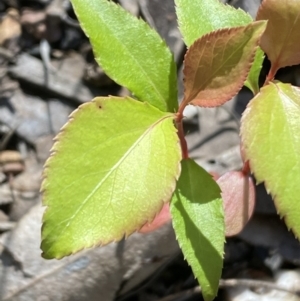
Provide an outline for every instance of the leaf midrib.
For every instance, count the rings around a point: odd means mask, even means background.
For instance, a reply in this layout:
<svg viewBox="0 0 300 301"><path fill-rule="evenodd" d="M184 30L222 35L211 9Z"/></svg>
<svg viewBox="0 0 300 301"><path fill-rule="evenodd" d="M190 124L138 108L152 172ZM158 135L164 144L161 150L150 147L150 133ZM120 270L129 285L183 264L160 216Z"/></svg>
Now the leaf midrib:
<svg viewBox="0 0 300 301"><path fill-rule="evenodd" d="M65 230L69 227L72 222L83 208L102 185L109 177L123 162L135 148L151 131L152 130L159 124L163 122L164 120L169 118L173 118L173 115L168 115L162 117L148 127L145 131L136 141L114 165L109 171L105 177L98 183L92 191L82 202L79 207L72 216L67 219L63 221L69 220L69 222L61 229L60 234L56 236L57 242ZM59 226L62 222L58 224L55 226ZM51 248L47 251L50 252Z"/></svg>

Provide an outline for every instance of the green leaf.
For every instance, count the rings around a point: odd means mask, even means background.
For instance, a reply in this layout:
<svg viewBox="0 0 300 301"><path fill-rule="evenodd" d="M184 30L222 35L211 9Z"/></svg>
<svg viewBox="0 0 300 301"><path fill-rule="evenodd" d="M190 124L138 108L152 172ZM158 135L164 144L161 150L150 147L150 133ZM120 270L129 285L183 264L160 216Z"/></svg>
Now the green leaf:
<svg viewBox="0 0 300 301"><path fill-rule="evenodd" d="M184 102L205 107L212 107L221 105L232 98L242 87L246 79L252 63L254 59L255 53L260 37L266 26L266 22L254 22L246 26L218 30L210 33L197 40L189 49L186 54L184 64L184 71L185 79L184 86L185 90L184 95Z"/></svg>
<svg viewBox="0 0 300 301"><path fill-rule="evenodd" d="M110 1L104 0L71 0L72 4L83 29L90 39L95 55L97 61L108 75L117 83L126 87L141 101L146 101L163 111L176 112L178 107L176 65L170 51L157 33L153 30L143 21L134 17L119 6Z"/></svg>
<svg viewBox="0 0 300 301"><path fill-rule="evenodd" d="M253 21L252 17L247 13L240 9L236 9L229 5L221 3L219 0L175 0L178 19L179 24L179 28L183 36L185 42L187 46L192 45L196 39L198 39L204 35L218 29L235 27L247 25ZM258 48L253 67L251 69L248 78L245 84L255 95L258 91L258 80L259 74L262 64L264 58Z"/></svg>
<svg viewBox="0 0 300 301"><path fill-rule="evenodd" d="M247 25L253 21L252 17L244 11L240 9L236 9L229 5L225 5L218 0L175 0L176 5L176 9L180 31L187 46L191 45L198 39L204 35L218 29L235 27Z"/></svg>
<svg viewBox="0 0 300 301"><path fill-rule="evenodd" d="M85 248L117 241L140 229L144 224L153 220L155 216L162 208L163 204L169 201L175 188L180 169L181 152L178 139L177 131L173 124L174 114L161 112L147 103L142 103L130 98L107 97L109 98L97 98L92 102L82 105L71 115L71 119L58 136L52 151L52 155L46 164L42 187L44 205L48 206L44 216L44 222L42 232L42 249L44 258L60 258Z"/></svg>
<svg viewBox="0 0 300 301"><path fill-rule="evenodd" d="M245 159L249 160L251 169L253 171L258 182L264 182L268 192L270 192L275 200L276 206L281 216L285 217L288 227L292 229L297 237L300 238L300 172L300 88L278 82L272 83L262 88L260 93L250 102L242 118L241 132L245 155Z"/></svg>
<svg viewBox="0 0 300 301"><path fill-rule="evenodd" d="M259 91L259 85L258 81L259 77L262 67L263 61L265 57L265 55L261 48L259 46L256 52L254 61L252 65L246 81L245 81L244 85L248 88L255 94L257 94Z"/></svg>
<svg viewBox="0 0 300 301"><path fill-rule="evenodd" d="M223 263L223 253L225 237L223 205L220 193L220 189L217 184L207 172L190 159L186 159L182 161L182 171L178 181L176 190L171 201L171 213L174 227L177 239L185 257L190 265L201 286L203 295L206 301L213 300L217 292Z"/></svg>
<svg viewBox="0 0 300 301"><path fill-rule="evenodd" d="M268 0L264 0L257 14L257 20L268 20L268 25L265 32L262 37L260 45L267 55L272 65L272 72L274 76L278 69L283 67L300 64L300 1L288 1Z"/></svg>

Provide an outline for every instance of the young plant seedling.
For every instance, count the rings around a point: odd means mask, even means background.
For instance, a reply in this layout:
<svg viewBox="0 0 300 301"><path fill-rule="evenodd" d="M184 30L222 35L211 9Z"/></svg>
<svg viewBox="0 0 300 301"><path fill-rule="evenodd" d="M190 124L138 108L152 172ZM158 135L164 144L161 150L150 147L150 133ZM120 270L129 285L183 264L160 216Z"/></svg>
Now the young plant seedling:
<svg viewBox="0 0 300 301"><path fill-rule="evenodd" d="M253 172L258 182L264 182L269 193L273 196L278 211L298 238L300 237L300 121L300 88L273 80L278 68L300 63L300 1L263 0L255 22L244 11L224 5L217 0L175 0L180 31L188 48L184 62L184 98L178 107L176 67L172 54L156 32L141 20L135 18L114 3L106 0L71 0L84 32L90 39L97 61L112 79L132 91L133 97L99 97L82 105L71 114L69 122L64 126L56 138L51 157L46 162L42 187L44 204L47 208L43 220L41 249L45 258L61 258L87 248L120 240L147 225L169 204L174 229L180 246L201 286L204 299L210 301L216 296L222 269L225 235L233 235L240 231L253 211L254 197L254 186L249 174ZM207 107L220 106L236 95L243 85L247 86L255 95L248 105L241 122L241 132L244 166L243 171L231 171L215 181L211 175L189 158L182 122L184 109L188 105ZM263 87L259 90L258 79L265 52L271 62L271 68Z"/></svg>

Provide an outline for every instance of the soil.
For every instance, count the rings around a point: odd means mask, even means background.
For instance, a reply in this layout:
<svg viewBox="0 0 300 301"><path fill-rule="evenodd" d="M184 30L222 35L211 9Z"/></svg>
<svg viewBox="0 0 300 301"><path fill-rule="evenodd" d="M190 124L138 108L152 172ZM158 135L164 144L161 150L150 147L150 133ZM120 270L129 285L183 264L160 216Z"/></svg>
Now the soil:
<svg viewBox="0 0 300 301"><path fill-rule="evenodd" d="M95 62L90 44L80 28L70 2L66 0L0 0L0 195L0 237L5 238L9 236L34 206L41 204L40 188L43 165L48 156L55 136L68 119L69 114L81 104L91 100L94 96L115 95L123 96L131 94L128 90L112 81ZM278 284L276 280L282 272L295 272L288 282L294 282L299 284L296 288L286 287L293 291L300 290L300 277L298 271L300 264L300 244L286 228L284 223L278 216L272 201L261 184L256 187L256 205L255 212L251 220L240 234L227 239L225 247L225 259L221 286L216 300L240 301L247 300L246 291L257 300L299 300L279 290L272 290L265 283L272 283L280 288L284 287L283 283ZM242 166L239 148L239 123L241 115L252 95L245 87L241 92L223 107L216 109L188 108L184 124L190 156L210 172L220 175L230 170L239 170ZM110 299L92 298L87 294L77 299L71 296L52 299L51 296L36 296L35 300L44 300L156 301L202 301L201 293L191 270L180 252L175 253L145 280L141 279L133 288L126 292L122 290L125 282L116 289L115 297ZM186 49L178 29L173 0L119 0L120 4L131 13L146 20L166 41L173 53L178 66L179 84L179 102L182 97L182 64ZM23 263L23 258L10 255L4 243L1 243L0 253L1 271L10 264L16 271ZM278 79L300 86L299 66L284 69L278 73ZM7 278L4 274L0 274L1 289L0 300L31 300L22 298L24 290L18 293L18 297L10 297L5 288L15 277ZM252 6L246 0L229 3L249 10L253 16L260 2L254 0ZM239 279L255 280L257 284L241 285ZM262 73L262 79L268 70L269 64L266 59ZM238 283L232 286L227 279L235 279ZM25 273L22 277L35 277ZM152 262L161 260L153 257ZM27 233L31 236L29 227Z"/></svg>

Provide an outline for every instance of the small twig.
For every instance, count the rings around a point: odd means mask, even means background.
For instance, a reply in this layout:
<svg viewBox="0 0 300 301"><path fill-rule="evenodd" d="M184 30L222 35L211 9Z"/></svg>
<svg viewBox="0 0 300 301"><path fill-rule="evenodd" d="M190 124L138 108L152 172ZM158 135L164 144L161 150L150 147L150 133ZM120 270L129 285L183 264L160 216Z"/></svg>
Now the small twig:
<svg viewBox="0 0 300 301"><path fill-rule="evenodd" d="M49 80L49 73L52 71L56 71L56 70L51 64L50 56L51 54L51 47L49 43L46 39L41 39L39 47L40 53L45 71L45 82L48 88Z"/></svg>
<svg viewBox="0 0 300 301"><path fill-rule="evenodd" d="M153 19L148 9L147 4L144 0L140 0L142 1L139 1L139 4L141 11L149 25L154 29L157 31L154 20Z"/></svg>
<svg viewBox="0 0 300 301"><path fill-rule="evenodd" d="M65 23L67 25L71 27L80 29L81 28L79 22L75 20L74 20L71 18L66 14L65 14L61 16L61 21Z"/></svg>
<svg viewBox="0 0 300 301"><path fill-rule="evenodd" d="M46 88L49 88L50 74L52 71L56 71L54 67L51 64L50 56L51 52L51 47L48 41L44 39L40 41L40 53L42 60L44 68L45 84ZM51 115L50 104L48 100L47 103L47 111L49 124L49 128L52 135L55 133L54 128L52 121Z"/></svg>
<svg viewBox="0 0 300 301"><path fill-rule="evenodd" d="M16 199L13 187L13 183L14 177L12 173L9 173L8 176L8 182L11 195L13 202L14 203L16 203Z"/></svg>
<svg viewBox="0 0 300 301"><path fill-rule="evenodd" d="M288 289L275 283L262 280L244 279L221 279L219 285L221 287L232 287L243 286L251 288L263 288L281 291L286 292L292 294L299 295L300 293L300 289Z"/></svg>
<svg viewBox="0 0 300 301"><path fill-rule="evenodd" d="M15 297L20 295L22 292L27 290L32 287L43 279L48 277L54 274L63 268L66 264L65 261L64 263L40 275L28 282L24 285L23 286L21 285L17 287L16 288L15 290L11 291L9 295L5 296L6 297L0 300L2 301L7 301L11 300Z"/></svg>
<svg viewBox="0 0 300 301"><path fill-rule="evenodd" d="M300 293L300 289L288 289L281 286L275 283L260 280L246 279L221 279L219 283L219 287L221 288L236 287L242 286L252 288L263 288L281 291L292 294L299 295ZM181 292L173 294L158 300L156 301L183 301L188 297L202 293L201 292L201 288L198 286L191 289L185 290Z"/></svg>
<svg viewBox="0 0 300 301"><path fill-rule="evenodd" d="M229 114L230 117L232 117L233 121L236 123L238 128L239 128L241 123L240 124L240 119L236 113L232 110L231 110L225 106L221 106L216 108L217 109L216 111L217 113L219 109L220 111L220 109L225 111L225 112Z"/></svg>
<svg viewBox="0 0 300 301"><path fill-rule="evenodd" d="M124 294L125 295L118 296L118 293L116 294L117 296L116 300L119 301L124 301L130 297L134 296L135 295L141 291L149 286L165 269L180 253L181 252L177 252L171 256L156 270L154 274L153 273L147 281L146 279L146 282L136 289L135 289Z"/></svg>
<svg viewBox="0 0 300 301"><path fill-rule="evenodd" d="M1 56L10 61L11 60L14 58L14 54L10 51L9 50L2 47L0 47L0 56Z"/></svg>
<svg viewBox="0 0 300 301"><path fill-rule="evenodd" d="M10 140L11 138L14 134L16 130L19 125L18 123L14 128L9 129L9 130L0 141L0 151L4 150L6 146Z"/></svg>
<svg viewBox="0 0 300 301"><path fill-rule="evenodd" d="M158 300L156 301L179 301L179 299L180 297L180 300L184 300L184 299L193 295L197 295L201 293L201 291L200 287L196 287L191 289L185 290L181 292L173 294Z"/></svg>

